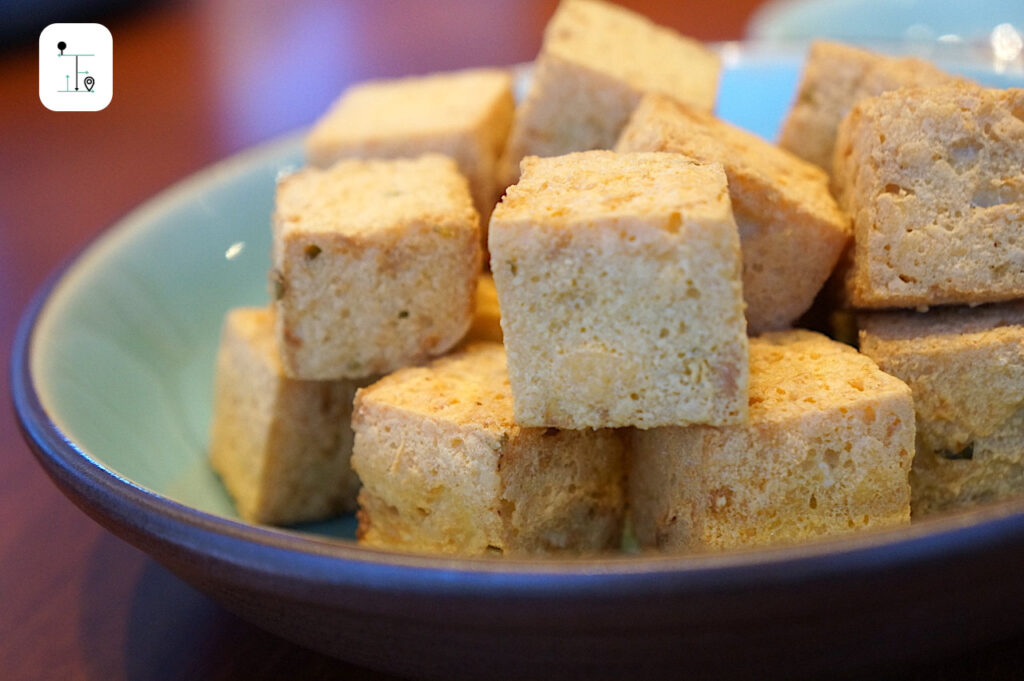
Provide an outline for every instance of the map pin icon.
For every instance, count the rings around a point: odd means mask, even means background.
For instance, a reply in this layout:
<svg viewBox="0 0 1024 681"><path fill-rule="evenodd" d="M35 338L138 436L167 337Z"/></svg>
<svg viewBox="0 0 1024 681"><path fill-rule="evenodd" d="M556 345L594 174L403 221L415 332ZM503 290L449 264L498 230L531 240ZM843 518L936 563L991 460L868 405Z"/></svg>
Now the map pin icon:
<svg viewBox="0 0 1024 681"><path fill-rule="evenodd" d="M84 77L84 84L87 90L91 92L95 83L95 79L91 76Z"/></svg>

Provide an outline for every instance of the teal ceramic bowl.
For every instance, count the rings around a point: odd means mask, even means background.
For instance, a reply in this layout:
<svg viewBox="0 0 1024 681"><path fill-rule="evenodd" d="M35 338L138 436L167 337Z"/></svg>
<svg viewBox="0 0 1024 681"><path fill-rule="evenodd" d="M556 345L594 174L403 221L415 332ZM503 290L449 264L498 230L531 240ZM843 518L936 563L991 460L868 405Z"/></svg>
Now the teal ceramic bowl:
<svg viewBox="0 0 1024 681"><path fill-rule="evenodd" d="M602 559L550 560L458 559L372 550L355 545L352 519L282 530L242 523L205 459L214 358L222 317L229 307L265 303L271 210L276 176L303 162L298 135L233 157L169 189L110 229L52 277L25 313L12 356L12 395L26 440L58 487L91 516L245 618L296 642L368 667L417 678L713 678L794 677L861 669L951 652L1024 629L1024 502L1007 502L902 528L783 548L692 556L621 555ZM725 64L720 114L771 138L791 99L803 55L767 47L722 46ZM1000 86L1009 77L953 65Z"/></svg>

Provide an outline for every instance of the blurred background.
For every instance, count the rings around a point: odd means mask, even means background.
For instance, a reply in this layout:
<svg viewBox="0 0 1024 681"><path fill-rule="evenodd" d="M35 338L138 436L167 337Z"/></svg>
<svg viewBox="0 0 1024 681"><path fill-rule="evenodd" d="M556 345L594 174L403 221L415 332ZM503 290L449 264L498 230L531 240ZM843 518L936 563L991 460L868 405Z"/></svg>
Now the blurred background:
<svg viewBox="0 0 1024 681"><path fill-rule="evenodd" d="M22 441L9 404L7 360L17 319L46 276L119 218L172 183L239 150L310 125L350 82L470 66L512 64L531 60L539 48L542 29L555 8L556 0L180 0L135 2L103 0L0 0L0 343L4 389L0 393L0 679L186 679L379 678L281 641L235 618L175 578L141 552L113 537L68 502L45 476ZM40 31L51 22L101 22L113 33L114 97L105 111L52 113L39 102L38 43ZM691 35L708 40L738 39L759 0L694 0L687 2L625 0L624 4Z"/></svg>
<svg viewBox="0 0 1024 681"><path fill-rule="evenodd" d="M76 3L61 2L55 13L47 2L40 2L39 18L32 21L34 3L5 1L5 13L18 20L0 23L5 32L0 60L0 214L4 234L23 231L10 225L39 224L17 244L0 243L0 257L13 268L29 266L24 257L10 260L10 253L31 254L32 267L56 262L92 234L159 189L206 164L255 143L310 124L347 85L357 80L479 65L508 64L530 60L539 47L542 28L555 7L555 0L342 0L302 0L294 2L227 0L117 3L107 12L99 11L100 2L82 2L92 12L82 11L67 19L64 10ZM37 37L47 22L87 19L106 24L114 36L114 99L106 110L93 113L53 113L42 107L37 94ZM703 40L737 39L758 0L730 1L728 14L712 10L713 0L683 3L629 0L623 3ZM23 277L5 267L3 285Z"/></svg>

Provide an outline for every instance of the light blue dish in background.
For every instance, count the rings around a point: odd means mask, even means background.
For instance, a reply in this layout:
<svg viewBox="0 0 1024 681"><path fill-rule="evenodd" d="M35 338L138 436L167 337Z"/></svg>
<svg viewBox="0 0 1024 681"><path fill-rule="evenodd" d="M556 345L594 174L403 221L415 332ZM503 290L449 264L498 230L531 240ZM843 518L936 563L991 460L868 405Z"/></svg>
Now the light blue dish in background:
<svg viewBox="0 0 1024 681"><path fill-rule="evenodd" d="M807 40L813 38L827 38L860 43L869 42L930 41L946 36L955 36L964 41L986 40L996 26L1007 23L1024 33L1024 3L1019 0L777 0L760 7L747 26L747 38L754 40Z"/></svg>

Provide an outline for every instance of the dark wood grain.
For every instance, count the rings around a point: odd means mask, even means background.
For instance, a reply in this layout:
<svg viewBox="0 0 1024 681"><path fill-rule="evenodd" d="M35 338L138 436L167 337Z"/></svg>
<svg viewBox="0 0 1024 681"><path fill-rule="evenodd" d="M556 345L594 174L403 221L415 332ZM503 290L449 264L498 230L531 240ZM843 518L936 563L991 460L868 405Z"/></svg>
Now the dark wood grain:
<svg viewBox="0 0 1024 681"><path fill-rule="evenodd" d="M360 79L484 64L511 64L531 59L539 46L541 29L554 8L554 0L479 1L310 0L282 3L211 0L207 2L152 3L129 14L93 17L111 28L115 47L115 95L109 108L99 113L52 113L37 100L37 53L33 41L0 52L0 346L7 357L18 315L49 272L116 219L160 189L211 162L250 145L310 123L347 84ZM61 496L22 443L5 389L0 401L0 679L26 679L372 679L387 678L302 649L244 623L174 577L142 553L108 534ZM758 0L692 0L688 2L629 0L622 3L695 37L710 40L737 39ZM1024 665L1023 638L921 669L881 670L874 678L1012 678ZM7 385L7 362L0 370Z"/></svg>

